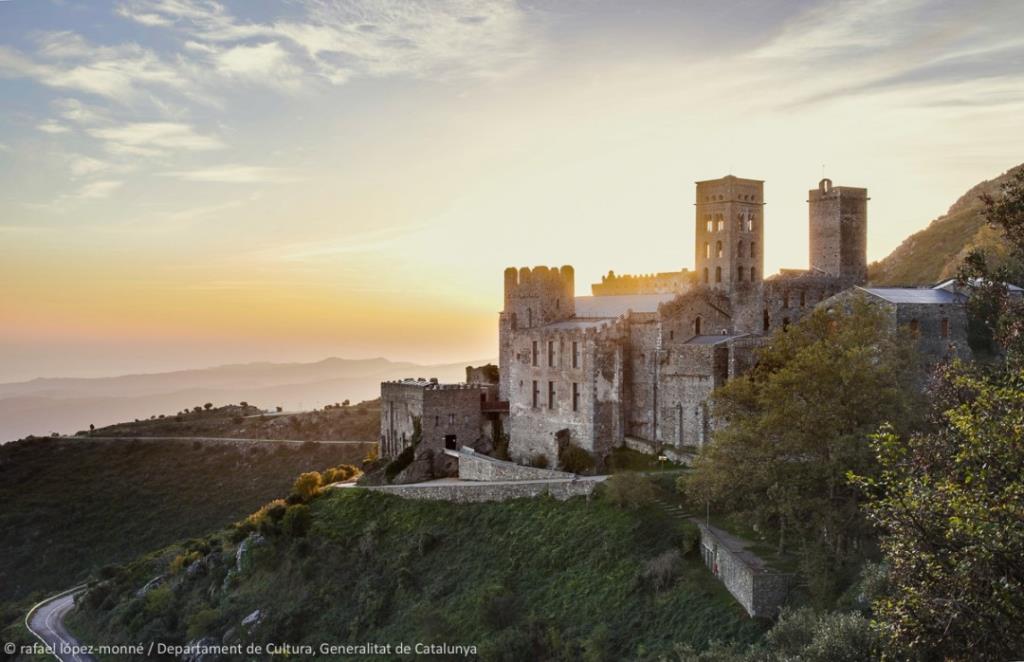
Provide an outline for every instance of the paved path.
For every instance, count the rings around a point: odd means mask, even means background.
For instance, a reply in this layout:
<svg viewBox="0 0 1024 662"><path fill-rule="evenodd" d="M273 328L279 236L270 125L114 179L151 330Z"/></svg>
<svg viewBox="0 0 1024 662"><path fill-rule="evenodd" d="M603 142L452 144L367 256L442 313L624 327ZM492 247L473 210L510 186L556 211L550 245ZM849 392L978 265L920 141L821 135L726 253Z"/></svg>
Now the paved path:
<svg viewBox="0 0 1024 662"><path fill-rule="evenodd" d="M33 607L25 619L28 630L52 650L55 657L63 662L95 662L96 658L88 654L74 652L69 649L83 646L66 628L62 619L74 606L74 599L83 589L79 587L50 598Z"/></svg>

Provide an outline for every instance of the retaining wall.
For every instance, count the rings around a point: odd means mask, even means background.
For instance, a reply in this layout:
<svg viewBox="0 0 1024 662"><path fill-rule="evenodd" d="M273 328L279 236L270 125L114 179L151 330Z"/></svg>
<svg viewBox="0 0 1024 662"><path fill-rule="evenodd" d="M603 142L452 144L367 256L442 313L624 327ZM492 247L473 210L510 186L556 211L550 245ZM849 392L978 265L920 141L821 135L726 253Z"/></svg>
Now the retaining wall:
<svg viewBox="0 0 1024 662"><path fill-rule="evenodd" d="M581 478L577 480L511 481L503 482L465 482L447 479L407 485L369 486L363 488L391 494L405 498L427 500L448 501L458 503L501 501L519 498L530 498L547 495L559 500L565 500L577 496L585 496L589 498L605 476Z"/></svg>
<svg viewBox="0 0 1024 662"><path fill-rule="evenodd" d="M743 541L720 530L695 520L700 530L702 556L705 564L752 617L775 618L786 599L793 575L775 571L766 567L762 560L747 550Z"/></svg>

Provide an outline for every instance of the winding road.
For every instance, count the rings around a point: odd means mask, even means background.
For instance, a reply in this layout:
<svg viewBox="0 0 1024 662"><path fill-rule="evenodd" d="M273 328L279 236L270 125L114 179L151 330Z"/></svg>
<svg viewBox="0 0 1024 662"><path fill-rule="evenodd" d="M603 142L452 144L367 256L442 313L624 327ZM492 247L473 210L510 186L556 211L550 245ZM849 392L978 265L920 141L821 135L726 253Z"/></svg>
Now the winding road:
<svg viewBox="0 0 1024 662"><path fill-rule="evenodd" d="M89 654L75 652L75 648L81 648L82 644L68 631L63 622L63 618L74 606L75 597L82 591L84 587L76 587L45 600L34 607L26 617L26 624L30 632L46 645L57 659L63 662L95 662L96 658Z"/></svg>

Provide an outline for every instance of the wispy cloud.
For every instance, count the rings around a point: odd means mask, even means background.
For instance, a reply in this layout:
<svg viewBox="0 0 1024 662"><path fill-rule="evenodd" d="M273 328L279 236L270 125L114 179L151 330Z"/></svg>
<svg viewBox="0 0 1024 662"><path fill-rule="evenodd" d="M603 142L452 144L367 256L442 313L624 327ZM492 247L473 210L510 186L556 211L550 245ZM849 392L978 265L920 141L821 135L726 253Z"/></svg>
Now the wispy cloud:
<svg viewBox="0 0 1024 662"><path fill-rule="evenodd" d="M192 170L168 172L164 175L187 181L202 182L238 183L285 183L294 180L278 168L237 164L225 164Z"/></svg>
<svg viewBox="0 0 1024 662"><path fill-rule="evenodd" d="M88 133L94 137L104 141L106 149L112 153L147 156L155 156L174 150L201 151L222 149L226 146L219 138L198 133L190 124L170 122L135 122L119 126L88 129Z"/></svg>
<svg viewBox="0 0 1024 662"><path fill-rule="evenodd" d="M114 180L100 180L83 185L73 196L82 199L97 199L109 197L115 191L122 187L123 182Z"/></svg>
<svg viewBox="0 0 1024 662"><path fill-rule="evenodd" d="M66 133L70 131L69 127L53 120L48 120L37 125L37 129L46 133L53 134L57 134Z"/></svg>

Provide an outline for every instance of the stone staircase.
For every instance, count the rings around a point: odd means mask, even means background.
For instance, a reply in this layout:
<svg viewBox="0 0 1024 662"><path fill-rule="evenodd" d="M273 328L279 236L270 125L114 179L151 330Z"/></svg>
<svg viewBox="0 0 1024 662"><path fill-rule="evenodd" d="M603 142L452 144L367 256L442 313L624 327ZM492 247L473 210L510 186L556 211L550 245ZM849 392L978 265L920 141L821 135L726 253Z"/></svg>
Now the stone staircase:
<svg viewBox="0 0 1024 662"><path fill-rule="evenodd" d="M693 515L685 511L683 507L677 504L673 504L660 497L656 497L654 502L658 508L664 512L673 519L679 521L686 521L692 519Z"/></svg>

